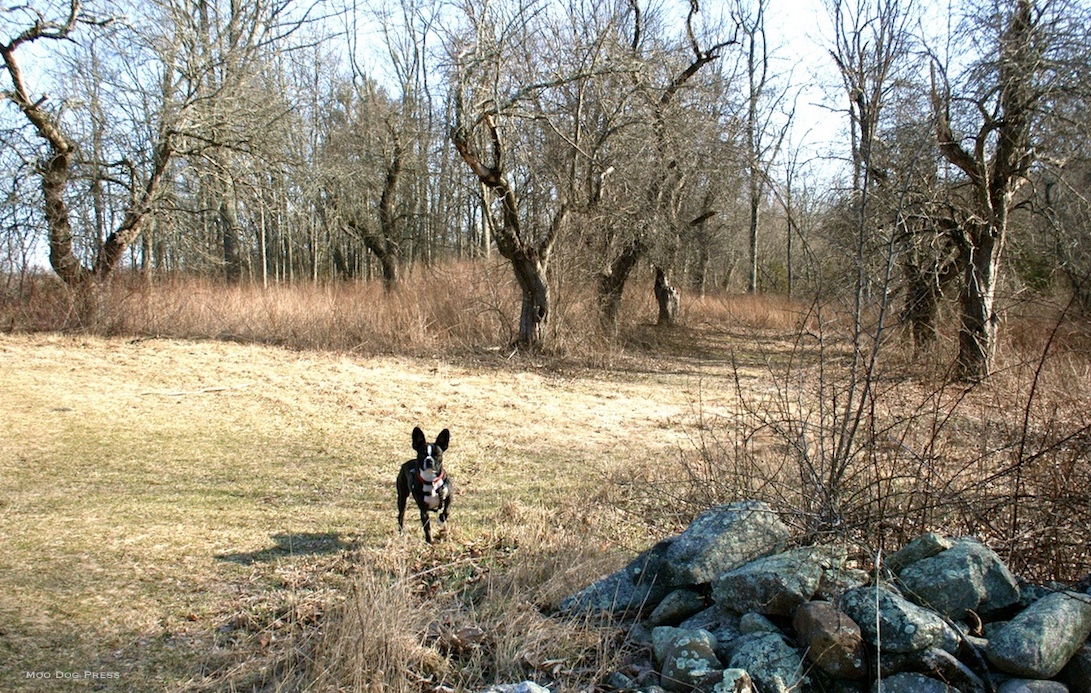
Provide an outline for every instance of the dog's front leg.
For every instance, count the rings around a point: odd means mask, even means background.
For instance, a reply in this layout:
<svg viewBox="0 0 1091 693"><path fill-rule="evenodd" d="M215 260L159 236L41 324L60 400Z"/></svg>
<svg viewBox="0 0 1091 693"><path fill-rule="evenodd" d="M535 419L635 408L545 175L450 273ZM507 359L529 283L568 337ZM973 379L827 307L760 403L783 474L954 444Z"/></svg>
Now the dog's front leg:
<svg viewBox="0 0 1091 693"><path fill-rule="evenodd" d="M444 494L441 509L438 516L438 519L441 524L447 522L452 496L449 492Z"/></svg>
<svg viewBox="0 0 1091 693"><path fill-rule="evenodd" d="M431 529L429 513L427 509L422 507L420 512L422 524L425 536L426 542L430 544L433 543L431 533Z"/></svg>

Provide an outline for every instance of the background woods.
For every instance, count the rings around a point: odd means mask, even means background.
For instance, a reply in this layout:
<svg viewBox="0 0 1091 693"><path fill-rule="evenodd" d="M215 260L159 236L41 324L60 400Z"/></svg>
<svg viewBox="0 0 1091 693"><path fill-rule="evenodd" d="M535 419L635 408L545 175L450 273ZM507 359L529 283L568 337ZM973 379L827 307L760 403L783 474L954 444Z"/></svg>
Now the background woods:
<svg viewBox="0 0 1091 693"><path fill-rule="evenodd" d="M92 292L119 269L155 279L191 275L234 283L319 282L379 278L390 292L415 268L498 253L509 265L521 306L513 340L535 348L549 344L553 309L574 295L558 287L588 286L601 326L615 331L625 309L622 297L634 272L657 299L658 323L673 323L686 297L716 289L840 300L859 317L883 303L883 319L908 325L918 350L929 350L941 329L957 335L959 376L970 381L991 371L1004 299L1028 289L1090 305L1088 246L1087 6L1064 0L966 0L947 9L891 0L826 0L813 8L817 23L802 31L785 22L792 10L769 0L742 0L726 4L510 0L437 5L410 0L371 2L160 0L148 3L30 3L2 14L4 189L0 215L0 262L10 291L45 266L76 293ZM946 305L957 317L949 329L941 319ZM803 62L804 40L820 48Z"/></svg>

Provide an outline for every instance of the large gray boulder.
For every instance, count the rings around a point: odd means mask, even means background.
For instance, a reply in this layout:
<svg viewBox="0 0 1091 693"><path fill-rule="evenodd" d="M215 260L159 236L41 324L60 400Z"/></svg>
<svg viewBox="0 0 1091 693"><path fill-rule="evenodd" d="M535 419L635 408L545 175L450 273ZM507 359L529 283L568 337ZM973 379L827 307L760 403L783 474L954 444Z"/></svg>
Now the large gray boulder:
<svg viewBox="0 0 1091 693"><path fill-rule="evenodd" d="M818 588L825 570L841 567L845 559L845 550L831 547L806 547L787 551L755 560L721 574L715 581L713 587L713 600L738 612L751 611L766 615L790 616L798 606L812 598Z"/></svg>
<svg viewBox="0 0 1091 693"><path fill-rule="evenodd" d="M575 613L594 613L599 612L613 614L636 613L646 609L651 610L671 591L667 565L664 557L671 544L670 539L657 544L639 555L624 568L599 580L562 601L559 608L564 612Z"/></svg>
<svg viewBox="0 0 1091 693"><path fill-rule="evenodd" d="M670 567L673 586L682 586L709 583L724 572L780 550L789 536L789 530L766 503L758 501L745 501L715 508L702 513L686 530L672 541L664 556L665 561Z"/></svg>
<svg viewBox="0 0 1091 693"><path fill-rule="evenodd" d="M898 576L907 594L919 603L955 619L963 618L968 611L990 612L1018 602L1020 594L1016 580L999 556L988 547L974 539L963 539L954 543L951 547L932 556L914 562L902 569Z"/></svg>
<svg viewBox="0 0 1091 693"><path fill-rule="evenodd" d="M804 674L803 660L799 652L785 641L782 635L774 633L755 633L741 637L736 643L729 664L730 668L746 670L762 693L786 693L803 690L807 680Z"/></svg>
<svg viewBox="0 0 1091 693"><path fill-rule="evenodd" d="M1040 679L1049 679L1057 675L1080 648L1084 646L1091 632L1091 596L1074 592L1056 592L1040 599L1018 614L991 637L986 652L987 659L999 670L1012 675Z"/></svg>
<svg viewBox="0 0 1091 693"><path fill-rule="evenodd" d="M841 609L858 624L867 642L879 648L882 652L905 653L936 647L952 652L957 650L959 639L958 634L937 614L911 602L883 587L868 586L851 590L844 595L840 604Z"/></svg>

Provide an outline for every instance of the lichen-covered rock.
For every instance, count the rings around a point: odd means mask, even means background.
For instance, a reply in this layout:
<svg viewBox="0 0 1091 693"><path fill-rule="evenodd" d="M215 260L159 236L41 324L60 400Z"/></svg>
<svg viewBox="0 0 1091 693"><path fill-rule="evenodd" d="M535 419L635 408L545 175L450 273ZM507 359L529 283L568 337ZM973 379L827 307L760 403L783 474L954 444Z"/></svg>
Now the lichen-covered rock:
<svg viewBox="0 0 1091 693"><path fill-rule="evenodd" d="M686 530L672 541L664 556L666 562L670 567L674 587L708 583L725 571L742 565L756 558L768 555L782 548L789 535L789 530L767 504L757 501L747 501L718 507L702 513Z"/></svg>
<svg viewBox="0 0 1091 693"><path fill-rule="evenodd" d="M889 556L885 562L886 567L894 573L898 573L905 567L916 562L936 555L952 546L953 541L933 532L928 532L911 541L903 548Z"/></svg>
<svg viewBox="0 0 1091 693"><path fill-rule="evenodd" d="M756 633L743 636L737 641L729 665L730 667L746 670L762 693L787 693L800 690L806 682L802 657L796 649L788 644L780 634L768 633Z"/></svg>
<svg viewBox="0 0 1091 693"><path fill-rule="evenodd" d="M656 632L663 629L657 628L653 633L653 638L656 642L656 652L660 662L660 676L661 684L666 690L687 693L694 690L710 691L722 678L723 665L715 654L715 641L707 631L673 632L669 637L656 639Z"/></svg>
<svg viewBox="0 0 1091 693"><path fill-rule="evenodd" d="M871 689L876 692L880 690L884 693L960 693L957 689L950 686L941 681L919 673L903 672L882 679L881 690L878 681Z"/></svg>
<svg viewBox="0 0 1091 693"><path fill-rule="evenodd" d="M815 601L802 604L793 615L793 626L796 631L798 641L804 646L806 657L831 676L858 681L866 677L867 661L860 628L851 618L830 602Z"/></svg>
<svg viewBox="0 0 1091 693"><path fill-rule="evenodd" d="M687 629L665 626L661 626L652 629L652 644L654 656L657 663L662 664L666 659L670 651L683 641L687 642L698 641L702 642L710 649L716 649L716 639L709 631L702 629Z"/></svg>
<svg viewBox="0 0 1091 693"><path fill-rule="evenodd" d="M919 560L903 568L898 575L907 595L917 602L955 619L961 619L968 611L983 612L996 611L1019 601L1019 588L1015 578L997 554L983 544L973 539L963 539L956 542L949 548L933 556Z"/></svg>
<svg viewBox="0 0 1091 693"><path fill-rule="evenodd" d="M742 669L732 668L723 671L723 677L720 683L715 686L712 693L759 693L752 679L747 671Z"/></svg>
<svg viewBox="0 0 1091 693"><path fill-rule="evenodd" d="M879 648L882 652L905 653L936 647L952 652L957 650L959 637L943 618L935 613L917 605L882 587L868 586L851 590L844 595L839 606L846 613L859 625L865 641Z"/></svg>
<svg viewBox="0 0 1091 693"><path fill-rule="evenodd" d="M705 600L697 593L690 589L682 589L675 590L667 595L652 612L646 620L646 624L650 627L676 625L700 612L706 608Z"/></svg>
<svg viewBox="0 0 1091 693"><path fill-rule="evenodd" d="M742 635L741 628L741 620L739 616L717 605L713 605L683 622L678 628L691 630L700 629L710 632L716 641L716 652L721 661L729 661L731 654L731 644Z"/></svg>
<svg viewBox="0 0 1091 693"><path fill-rule="evenodd" d="M1080 648L1084 646L1091 632L1091 596L1074 592L1056 592L1039 600L1018 614L991 637L986 652L989 661L1000 671L1017 676L1046 679L1056 676Z"/></svg>
<svg viewBox="0 0 1091 693"><path fill-rule="evenodd" d="M763 614L788 616L802 603L811 599L818 588L824 571L844 564L845 550L822 547L805 547L754 560L720 575L713 584L713 598L716 602L738 611L752 611Z"/></svg>
<svg viewBox="0 0 1091 693"><path fill-rule="evenodd" d="M671 591L667 566L664 557L671 544L671 540L666 540L641 553L623 569L603 578L565 599L559 606L562 611L572 613L592 613L599 612L615 614L632 613L652 609Z"/></svg>

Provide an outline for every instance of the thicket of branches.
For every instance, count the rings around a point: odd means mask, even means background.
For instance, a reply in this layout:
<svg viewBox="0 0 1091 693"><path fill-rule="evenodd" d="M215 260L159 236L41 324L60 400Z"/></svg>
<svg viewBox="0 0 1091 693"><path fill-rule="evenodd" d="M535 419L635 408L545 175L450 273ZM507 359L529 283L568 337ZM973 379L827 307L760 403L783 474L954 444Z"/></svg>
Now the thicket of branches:
<svg viewBox="0 0 1091 693"><path fill-rule="evenodd" d="M558 273L594 285L602 324L613 326L634 267L652 267L661 324L676 320L680 291L734 290L845 298L858 318L873 308L908 323L919 348L931 346L945 296L959 319L959 374L968 381L989 373L996 345L998 290L1065 291L1090 310L1091 164L1088 160L1088 7L1072 0L966 0L950 10L898 0L823 0L825 66L801 65L769 22L776 0L734 0L730 3L552 0L342 2L338 0L160 0L126 3L69 2L6 6L0 14L3 95L0 140L6 195L0 208L0 267L9 290L48 255L50 269L75 292L90 292L120 269L154 276L183 273L261 284L380 277L391 291L415 264L498 253L510 263L522 300L517 340L528 347L544 344ZM800 92L817 73L830 74L825 114L845 135L822 153L804 147Z"/></svg>

